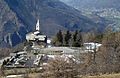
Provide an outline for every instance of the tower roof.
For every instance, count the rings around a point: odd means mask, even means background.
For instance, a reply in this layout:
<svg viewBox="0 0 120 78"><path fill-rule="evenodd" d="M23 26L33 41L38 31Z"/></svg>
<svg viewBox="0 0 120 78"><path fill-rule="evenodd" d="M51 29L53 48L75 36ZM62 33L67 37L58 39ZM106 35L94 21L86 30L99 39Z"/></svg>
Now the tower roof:
<svg viewBox="0 0 120 78"><path fill-rule="evenodd" d="M38 18L36 25L36 31L40 31L40 22Z"/></svg>

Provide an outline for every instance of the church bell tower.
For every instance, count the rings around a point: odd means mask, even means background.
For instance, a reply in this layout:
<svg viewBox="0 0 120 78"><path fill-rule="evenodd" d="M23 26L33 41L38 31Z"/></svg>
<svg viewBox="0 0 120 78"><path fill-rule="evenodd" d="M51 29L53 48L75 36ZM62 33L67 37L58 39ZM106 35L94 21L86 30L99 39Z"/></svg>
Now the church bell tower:
<svg viewBox="0 0 120 78"><path fill-rule="evenodd" d="M40 22L38 18L36 26L36 31L40 31Z"/></svg>

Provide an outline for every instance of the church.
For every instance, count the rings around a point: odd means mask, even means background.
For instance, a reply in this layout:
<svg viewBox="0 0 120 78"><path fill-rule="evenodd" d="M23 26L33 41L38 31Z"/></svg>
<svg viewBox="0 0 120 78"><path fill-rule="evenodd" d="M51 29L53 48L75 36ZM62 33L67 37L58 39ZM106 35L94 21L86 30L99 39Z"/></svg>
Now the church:
<svg viewBox="0 0 120 78"><path fill-rule="evenodd" d="M40 23L39 19L38 19L37 23L35 27L37 27L34 29L37 29L33 32L29 32L31 33L26 34L26 38L27 42L32 42L33 43L33 47L37 45L39 45L39 47L44 47L42 48L46 47L47 43L47 36L40 33Z"/></svg>

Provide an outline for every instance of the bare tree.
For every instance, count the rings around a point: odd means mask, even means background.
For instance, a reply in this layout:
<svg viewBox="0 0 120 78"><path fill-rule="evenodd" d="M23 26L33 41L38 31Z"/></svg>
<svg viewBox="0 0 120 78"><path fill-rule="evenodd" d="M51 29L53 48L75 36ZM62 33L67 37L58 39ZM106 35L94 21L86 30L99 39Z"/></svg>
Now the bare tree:
<svg viewBox="0 0 120 78"><path fill-rule="evenodd" d="M45 67L45 71L43 77L48 78L75 78L76 77L78 73L77 74L76 64L72 61L69 60L69 61L64 58L56 57L58 58L54 58L56 59L50 61Z"/></svg>
<svg viewBox="0 0 120 78"><path fill-rule="evenodd" d="M100 56L98 56L100 60L99 60L98 64L99 62L99 66L101 70L101 72L106 73L119 72L120 70L120 62L119 64L120 58L120 33L118 32L112 33L114 32L108 31L104 36L102 43L103 44L101 50L98 54Z"/></svg>

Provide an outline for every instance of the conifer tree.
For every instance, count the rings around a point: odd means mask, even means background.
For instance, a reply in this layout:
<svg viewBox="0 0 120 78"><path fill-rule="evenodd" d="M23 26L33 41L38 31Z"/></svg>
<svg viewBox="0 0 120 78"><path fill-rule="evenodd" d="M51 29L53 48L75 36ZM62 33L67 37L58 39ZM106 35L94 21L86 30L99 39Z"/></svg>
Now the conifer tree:
<svg viewBox="0 0 120 78"><path fill-rule="evenodd" d="M71 38L71 33L68 31L70 30L68 30L65 35L65 45L68 46L69 46L69 42Z"/></svg>
<svg viewBox="0 0 120 78"><path fill-rule="evenodd" d="M77 29L73 35L73 41L76 42L78 33Z"/></svg>
<svg viewBox="0 0 120 78"><path fill-rule="evenodd" d="M82 35L80 30L78 33L78 30L76 30L73 35L73 39L72 46L75 47L81 47L82 45L82 41L83 43L82 39Z"/></svg>
<svg viewBox="0 0 120 78"><path fill-rule="evenodd" d="M63 35L61 30L60 29L56 36L57 38L58 46L62 46L63 44Z"/></svg>
<svg viewBox="0 0 120 78"><path fill-rule="evenodd" d="M81 31L79 31L77 35L77 40L76 40L78 44L77 46L80 47L83 45L83 41Z"/></svg>

